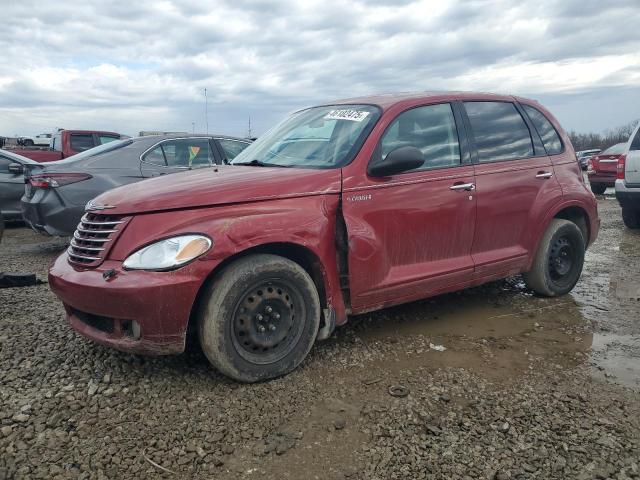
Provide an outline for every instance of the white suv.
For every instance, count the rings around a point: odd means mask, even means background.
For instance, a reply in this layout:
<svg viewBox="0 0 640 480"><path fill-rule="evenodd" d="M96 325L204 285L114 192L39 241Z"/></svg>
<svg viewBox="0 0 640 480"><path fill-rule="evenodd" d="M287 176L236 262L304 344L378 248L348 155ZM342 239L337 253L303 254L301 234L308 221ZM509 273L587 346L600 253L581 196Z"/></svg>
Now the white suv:
<svg viewBox="0 0 640 480"><path fill-rule="evenodd" d="M615 184L616 197L622 208L623 221L628 228L636 229L640 228L640 121L629 139L626 146L625 154L620 157L617 168L617 178Z"/></svg>

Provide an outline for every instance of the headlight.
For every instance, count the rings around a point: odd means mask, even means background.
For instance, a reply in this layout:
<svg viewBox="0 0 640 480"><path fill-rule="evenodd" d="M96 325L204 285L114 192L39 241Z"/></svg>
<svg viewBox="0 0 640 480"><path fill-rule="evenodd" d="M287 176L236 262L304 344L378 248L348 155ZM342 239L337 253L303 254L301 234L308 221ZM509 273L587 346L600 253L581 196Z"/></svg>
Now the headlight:
<svg viewBox="0 0 640 480"><path fill-rule="evenodd" d="M141 270L166 270L176 268L191 261L207 252L212 247L212 242L208 237L201 235L183 235L162 240L147 246L130 255L123 263L124 269Z"/></svg>

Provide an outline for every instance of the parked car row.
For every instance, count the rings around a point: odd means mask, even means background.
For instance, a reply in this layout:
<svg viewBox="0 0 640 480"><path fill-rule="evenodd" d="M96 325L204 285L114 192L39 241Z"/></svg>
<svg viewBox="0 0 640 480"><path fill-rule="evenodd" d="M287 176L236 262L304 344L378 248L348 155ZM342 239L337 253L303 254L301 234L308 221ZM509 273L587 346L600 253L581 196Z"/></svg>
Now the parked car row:
<svg viewBox="0 0 640 480"><path fill-rule="evenodd" d="M590 149L576 152L576 157L577 157L582 170L587 170L588 166L588 161L591 157L600 153L602 151L599 149Z"/></svg>

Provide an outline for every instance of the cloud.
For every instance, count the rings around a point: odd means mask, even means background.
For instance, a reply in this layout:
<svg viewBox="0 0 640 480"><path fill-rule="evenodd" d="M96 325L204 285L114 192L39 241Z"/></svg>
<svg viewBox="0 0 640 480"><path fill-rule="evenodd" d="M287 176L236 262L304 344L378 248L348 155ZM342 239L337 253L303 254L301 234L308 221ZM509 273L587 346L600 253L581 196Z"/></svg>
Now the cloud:
<svg viewBox="0 0 640 480"><path fill-rule="evenodd" d="M190 130L204 130L204 88L209 97L210 131L240 135L245 134L249 115L258 134L290 110L336 98L392 91L451 89L496 91L549 99L548 106L562 119L570 119L567 128L605 130L616 117L588 118L590 91L602 106L617 104L620 97L640 105L640 54L640 31L635 24L640 10L637 0L606 2L583 0L496 1L471 0L458 3L425 1L311 1L242 0L230 1L169 0L40 2L27 0L3 6L3 27L0 31L0 134L37 133L58 127L106 128L131 134L143 129ZM640 115L626 107L620 124ZM585 102L562 101L580 96Z"/></svg>

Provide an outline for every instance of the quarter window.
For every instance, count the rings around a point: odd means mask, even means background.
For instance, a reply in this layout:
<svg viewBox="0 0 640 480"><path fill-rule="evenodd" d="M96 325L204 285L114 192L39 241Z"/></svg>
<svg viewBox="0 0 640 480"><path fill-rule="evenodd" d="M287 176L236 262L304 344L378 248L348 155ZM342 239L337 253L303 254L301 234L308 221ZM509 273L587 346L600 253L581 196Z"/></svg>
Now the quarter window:
<svg viewBox="0 0 640 480"><path fill-rule="evenodd" d="M162 166L166 166L166 163L163 151L162 146L157 146L156 148L146 154L144 158L144 161L152 164Z"/></svg>
<svg viewBox="0 0 640 480"><path fill-rule="evenodd" d="M534 155L533 145L529 129L514 104L506 102L465 102L464 104L471 126L480 162L488 162L529 157Z"/></svg>
<svg viewBox="0 0 640 480"><path fill-rule="evenodd" d="M418 148L424 154L424 164L417 170L460 165L460 150L454 115L450 104L438 104L411 109L400 114L386 131L381 141L381 146L383 161L391 151L401 147L409 146Z"/></svg>
<svg viewBox="0 0 640 480"><path fill-rule="evenodd" d="M535 108L529 105L523 104L522 106L531 121L537 130L542 140L548 155L555 155L561 153L563 149L561 140L557 132L549 120L544 115L544 114Z"/></svg>
<svg viewBox="0 0 640 480"><path fill-rule="evenodd" d="M241 142L233 140L227 139L217 139L224 152L227 160L232 160L250 144L246 142Z"/></svg>

